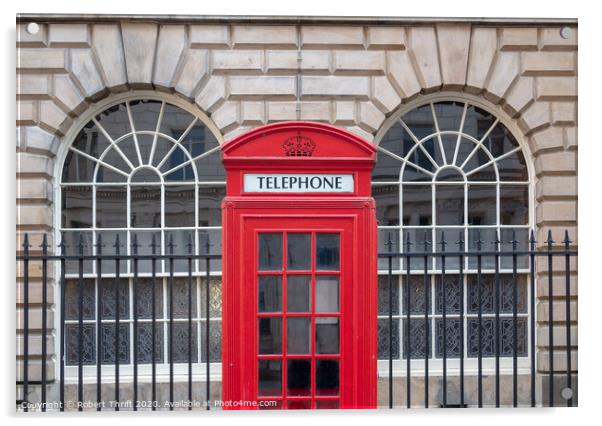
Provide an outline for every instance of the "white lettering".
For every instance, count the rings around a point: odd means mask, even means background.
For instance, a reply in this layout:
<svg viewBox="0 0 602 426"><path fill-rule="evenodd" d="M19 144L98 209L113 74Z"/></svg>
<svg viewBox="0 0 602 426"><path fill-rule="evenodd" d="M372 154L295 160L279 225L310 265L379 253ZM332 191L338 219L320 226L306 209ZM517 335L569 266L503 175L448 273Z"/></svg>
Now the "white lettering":
<svg viewBox="0 0 602 426"><path fill-rule="evenodd" d="M350 174L337 175L327 174L244 174L244 192L250 193L265 192L279 193L283 192L306 193L350 193L354 192L354 177Z"/></svg>

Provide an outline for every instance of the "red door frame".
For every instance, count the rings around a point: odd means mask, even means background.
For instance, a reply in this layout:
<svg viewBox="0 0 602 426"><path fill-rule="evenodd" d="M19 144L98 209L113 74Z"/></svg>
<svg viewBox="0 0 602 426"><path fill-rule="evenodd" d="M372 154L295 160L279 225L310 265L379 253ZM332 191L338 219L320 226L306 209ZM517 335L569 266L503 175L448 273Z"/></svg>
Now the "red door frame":
<svg viewBox="0 0 602 426"><path fill-rule="evenodd" d="M257 346L256 233L258 229L288 230L341 230L341 262L340 301L340 408L376 408L377 364L377 324L376 225L374 201L370 195L370 176L374 161L374 147L356 136L334 127L316 123L289 122L271 125L256 129L225 144L223 148L224 165L227 171L227 196L223 202L223 250L222 397L225 409L255 409L257 400ZM320 194L267 194L245 193L243 189L244 173L327 173L347 173L354 176L354 193ZM315 155L303 158L286 156L283 150L283 142L300 137L311 140L315 146ZM349 287L343 292L343 284Z"/></svg>

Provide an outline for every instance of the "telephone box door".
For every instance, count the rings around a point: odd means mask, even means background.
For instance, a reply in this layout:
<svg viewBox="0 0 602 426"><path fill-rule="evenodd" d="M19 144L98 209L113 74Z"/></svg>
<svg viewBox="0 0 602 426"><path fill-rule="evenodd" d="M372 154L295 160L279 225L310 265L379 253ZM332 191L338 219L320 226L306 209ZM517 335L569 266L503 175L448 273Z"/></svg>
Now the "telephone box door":
<svg viewBox="0 0 602 426"><path fill-rule="evenodd" d="M247 221L245 233L248 240L247 261L252 269L244 297L256 301L252 322L254 354L255 387L260 408L338 408L346 398L345 389L351 389L351 380L352 306L350 306L352 284L352 257L353 237L350 219L340 218L285 219L264 218Z"/></svg>

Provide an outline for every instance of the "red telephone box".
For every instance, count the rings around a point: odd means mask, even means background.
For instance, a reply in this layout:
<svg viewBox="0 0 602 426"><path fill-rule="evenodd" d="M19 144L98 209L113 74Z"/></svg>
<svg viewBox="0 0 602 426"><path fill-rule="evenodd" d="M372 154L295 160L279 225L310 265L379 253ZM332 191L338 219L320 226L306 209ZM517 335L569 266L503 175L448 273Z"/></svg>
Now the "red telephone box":
<svg viewBox="0 0 602 426"><path fill-rule="evenodd" d="M370 194L370 180L375 158L375 147L357 136L332 126L310 122L283 122L255 129L223 144L223 160L227 175L227 195L223 202L223 303L222 398L225 409L285 408L375 408L377 393L377 260L375 204Z"/></svg>

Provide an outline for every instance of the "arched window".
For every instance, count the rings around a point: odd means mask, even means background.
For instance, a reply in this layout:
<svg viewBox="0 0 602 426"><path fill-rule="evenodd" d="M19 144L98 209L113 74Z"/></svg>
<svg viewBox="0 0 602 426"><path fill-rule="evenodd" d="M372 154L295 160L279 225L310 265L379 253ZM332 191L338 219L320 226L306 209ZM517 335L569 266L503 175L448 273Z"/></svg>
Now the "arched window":
<svg viewBox="0 0 602 426"><path fill-rule="evenodd" d="M85 254L117 254L132 254L134 249L139 254L170 254L206 253L221 253L221 201L225 194L225 176L217 140L202 119L169 102L149 99L138 99L118 103L103 110L84 125L69 147L60 176L61 197L60 201L61 217L60 230L63 235L67 254L78 254L80 247ZM84 351L81 355L85 366L96 364L96 343L99 336L103 348L101 364L113 364L118 351L120 363L125 366L133 364L133 261L84 262L83 329ZM188 361L188 324L179 320L188 319L188 266L186 260L176 260L174 266L174 351L176 363ZM150 261L139 261L137 293L139 363L151 363L151 335L152 285ZM66 365L78 365L78 261L68 261L65 269ZM206 319L203 284L199 276L204 275L205 262L193 260L193 362L206 361L207 349L203 345ZM157 261L156 270L157 359L159 363L167 363L168 280L169 268L167 262ZM209 315L211 322L210 361L219 362L221 357L221 280L218 272L221 267L216 260L212 265L211 308ZM114 344L116 309L115 278L118 267L120 278L120 348L117 352ZM102 273L100 285L92 277Z"/></svg>
<svg viewBox="0 0 602 426"><path fill-rule="evenodd" d="M379 229L379 251L387 251L391 241L395 250L406 251L405 241L410 241L412 251L441 250L441 241L444 236L448 251L457 250L460 237L468 251L477 251L480 239L482 250L492 249L497 237L502 249L510 250L515 236L519 249L527 249L531 224L530 185L528 168L520 145L509 129L496 115L469 102L447 100L423 104L396 118L378 143L378 159L373 174L373 195L376 200ZM476 257L469 257L463 266L465 273L464 282L459 282L459 259L448 258L446 266L447 310L447 357L459 357L463 332L466 358L476 358L478 329L475 317L478 309L476 286ZM425 354L425 333L430 335L430 358L442 358L442 321L441 263L439 259L428 259L429 293L425 298L422 275L410 278L410 316L424 318L426 298L429 302L426 309L431 319L428 331L423 321L410 321L411 330L410 354L412 358L423 358ZM502 293L501 302L501 352L503 356L512 356L512 258L503 256L499 261ZM484 357L494 357L493 304L495 257L482 258L482 282L484 330ZM401 278L394 290L393 354L395 358L407 358L406 342L403 336L406 321L405 278ZM518 352L521 357L528 356L527 338L528 296L525 276L519 276L518 307ZM379 285L379 358L388 358L388 290L386 276L381 277ZM392 266L401 277L405 272L405 259L397 259ZM423 262L417 259L409 268L418 272L424 269ZM527 259L519 259L519 272L528 270ZM381 259L380 271L386 273L388 259ZM459 318L462 304L464 311L464 325ZM462 303L460 285L465 289Z"/></svg>

